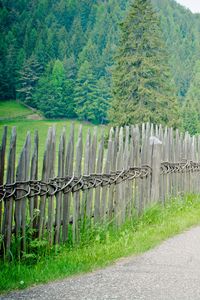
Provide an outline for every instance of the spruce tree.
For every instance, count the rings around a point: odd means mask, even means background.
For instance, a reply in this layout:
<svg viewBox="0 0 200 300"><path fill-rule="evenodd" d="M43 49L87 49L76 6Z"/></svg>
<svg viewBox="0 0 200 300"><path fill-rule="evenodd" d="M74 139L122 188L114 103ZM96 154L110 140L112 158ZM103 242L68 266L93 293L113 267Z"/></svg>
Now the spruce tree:
<svg viewBox="0 0 200 300"><path fill-rule="evenodd" d="M18 97L28 105L32 107L36 107L37 105L33 100L33 95L35 91L37 83L41 74L43 70L43 66L38 62L36 57L33 54L30 58L25 61L22 68L19 72L19 89L17 90L18 94Z"/></svg>
<svg viewBox="0 0 200 300"><path fill-rule="evenodd" d="M101 77L98 81L94 75L94 72L92 68L90 63L86 60L81 66L78 72L77 77L76 85L74 91L74 97L76 105L76 110L77 115L80 120L86 120L95 123L105 123L107 120L107 111L109 100L109 88L106 81L104 77Z"/></svg>
<svg viewBox="0 0 200 300"><path fill-rule="evenodd" d="M76 83L74 93L74 98L76 106L75 110L80 120L94 121L95 120L94 109L96 97L97 96L96 91L96 80L94 77L93 71L90 63L86 60L80 67L79 71L78 71Z"/></svg>
<svg viewBox="0 0 200 300"><path fill-rule="evenodd" d="M121 37L115 60L115 65L113 69L113 97L109 114L109 118L114 125L122 125L139 123L144 122L167 124L171 126L177 126L178 116L177 101L176 103L174 85L167 62L167 56L164 43L159 25L159 19L152 6L150 0L135 0L131 5L127 16L121 26Z"/></svg>
<svg viewBox="0 0 200 300"><path fill-rule="evenodd" d="M37 107L44 113L45 117L50 118L61 118L74 117L75 115L74 111L73 93L73 86L71 80L67 80L64 67L62 61L57 60L49 63L47 68L46 68L45 72L40 78L38 82L37 88L33 98L37 103Z"/></svg>

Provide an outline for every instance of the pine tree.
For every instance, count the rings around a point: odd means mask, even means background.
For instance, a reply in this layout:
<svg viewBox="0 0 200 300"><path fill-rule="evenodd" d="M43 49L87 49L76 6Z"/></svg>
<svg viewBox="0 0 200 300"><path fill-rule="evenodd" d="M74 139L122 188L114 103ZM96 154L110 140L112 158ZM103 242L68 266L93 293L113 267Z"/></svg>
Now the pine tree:
<svg viewBox="0 0 200 300"><path fill-rule="evenodd" d="M35 91L36 86L40 76L43 70L43 65L39 64L35 56L33 54L30 58L25 61L22 68L19 72L19 89L17 90L19 98L27 104L33 107L36 107L37 105L33 100L33 95Z"/></svg>
<svg viewBox="0 0 200 300"><path fill-rule="evenodd" d="M41 77L38 82L37 88L34 96L34 100L38 103L38 107L44 114L48 118L66 118L75 116L74 110L73 93L73 88L71 80L66 80L65 70L62 61L58 60L54 62L49 63L47 68L45 72Z"/></svg>
<svg viewBox="0 0 200 300"><path fill-rule="evenodd" d="M97 96L96 105L97 103L95 114L95 118L97 123L99 124L103 124L108 122L107 113L110 103L110 99L111 99L109 82L108 78L104 77L102 77L98 80L97 85Z"/></svg>
<svg viewBox="0 0 200 300"><path fill-rule="evenodd" d="M91 65L88 61L85 61L80 67L77 76L76 84L74 92L74 98L76 106L76 112L80 120L95 121L96 117L96 113L95 113L97 106L97 84Z"/></svg>
<svg viewBox="0 0 200 300"><path fill-rule="evenodd" d="M154 11L152 6L150 0L135 0L130 7L128 14L121 26L122 35L116 57L115 66L113 70L113 98L109 115L111 122L115 125L122 125L134 123L148 122L166 124L176 127L178 118L177 104L174 95L174 85L167 62L167 56L159 25L159 20L157 15Z"/></svg>

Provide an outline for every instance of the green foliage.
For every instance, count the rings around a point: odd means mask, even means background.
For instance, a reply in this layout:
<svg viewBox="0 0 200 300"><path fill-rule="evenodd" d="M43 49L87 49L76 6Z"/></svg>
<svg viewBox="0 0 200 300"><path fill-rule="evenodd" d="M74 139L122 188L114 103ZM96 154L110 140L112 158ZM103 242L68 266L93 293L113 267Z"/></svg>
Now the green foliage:
<svg viewBox="0 0 200 300"><path fill-rule="evenodd" d="M159 13L161 22L161 26L164 37L169 54L169 61L173 76L176 84L177 90L177 94L180 100L184 100L185 96L186 95L192 79L194 67L196 62L196 60L200 58L200 37L199 39L200 31L199 29L200 19L199 15L194 15L187 9L183 7L175 1L169 0L153 0L152 2Z"/></svg>
<svg viewBox="0 0 200 300"><path fill-rule="evenodd" d="M28 60L25 61L22 67L21 71L19 71L20 76L19 79L19 88L17 91L20 99L26 104L32 107L37 107L37 102L34 102L33 96L37 82L38 82L43 67L39 64L35 56L31 56Z"/></svg>
<svg viewBox="0 0 200 300"><path fill-rule="evenodd" d="M189 195L184 198L171 199L164 209L161 205L154 206L146 211L143 216L139 217L127 222L122 228L118 229L106 225L97 228L87 235L87 241L83 242L80 246L73 247L65 245L49 248L45 255L45 248L47 248L44 241L35 241L32 246L33 255L26 255L22 261L14 261L11 263L1 262L0 275L1 279L0 284L0 291L8 291L13 289L24 288L28 286L63 278L75 274L91 271L97 268L105 266L122 257L135 254L137 255L146 251L154 247L164 240L193 226L199 224L200 204L198 196Z"/></svg>
<svg viewBox="0 0 200 300"><path fill-rule="evenodd" d="M186 98L182 112L183 125L183 129L187 131L191 134L195 134L199 132L200 128L199 123L200 125L200 109L199 105L200 99L200 61L199 59L196 63L193 74L193 78L191 82L191 84L187 93Z"/></svg>
<svg viewBox="0 0 200 300"><path fill-rule="evenodd" d="M104 123L106 119L106 113L108 104L109 96L108 89L106 85L105 79L103 77L96 81L91 65L87 60L81 66L77 75L77 79L76 86L74 91L74 95L76 106L76 112L80 120L85 120L100 123Z"/></svg>
<svg viewBox="0 0 200 300"><path fill-rule="evenodd" d="M173 126L177 126L178 112L175 96L173 80L170 73L169 67L167 64L167 56L159 25L159 20L149 0L135 0L131 6L128 14L121 26L122 33L120 42L116 57L116 61L113 73L113 99L110 111L110 119L113 124L122 126L125 125L146 122L166 124Z"/></svg>
<svg viewBox="0 0 200 300"><path fill-rule="evenodd" d="M34 102L37 103L37 108L42 111L47 118L60 118L73 117L75 116L74 109L74 105L72 96L73 94L73 86L71 80L67 80L65 74L65 70L63 64L60 60L56 60L56 61L48 65L46 71L40 78L38 82L38 86L36 91L34 94Z"/></svg>
<svg viewBox="0 0 200 300"><path fill-rule="evenodd" d="M66 80L71 79L67 84L67 99L70 91L71 100L74 99L73 90L79 83L78 73L85 61L90 63L95 83L93 93L98 96L100 84L102 95L108 95L103 97L103 104L97 105L96 99L88 117L95 123L105 122L107 112L102 110L108 110L111 91L111 70L114 60L116 48L119 43L119 24L122 20L132 0L115 0L101 1L86 0L82 1L62 0L55 1L45 0L36 1L26 0L10 1L2 0L0 12L0 27L1 31L0 42L0 100L20 98L36 108L39 99L34 98L37 103L33 103L32 98L33 93L43 94L44 90L41 86L37 84L38 78L30 83L34 76L38 77L47 77L46 71L49 64L53 65L56 60L60 60L64 64ZM195 16L172 0L151 0L160 16L162 33L163 33L169 55L169 63L176 86L176 93L180 100L184 100L191 82L195 61L200 58L200 19L198 15ZM34 56L39 66L43 67L42 72L33 74L30 60ZM67 111L65 116L74 115L74 105L72 100L71 112ZM39 104L45 109L45 103L49 101L42 96L43 102ZM101 106L100 117L96 113L96 106ZM58 109L47 115L54 117ZM59 111L58 117L63 114ZM79 118L83 119L82 112ZM147 113L143 110L142 115Z"/></svg>

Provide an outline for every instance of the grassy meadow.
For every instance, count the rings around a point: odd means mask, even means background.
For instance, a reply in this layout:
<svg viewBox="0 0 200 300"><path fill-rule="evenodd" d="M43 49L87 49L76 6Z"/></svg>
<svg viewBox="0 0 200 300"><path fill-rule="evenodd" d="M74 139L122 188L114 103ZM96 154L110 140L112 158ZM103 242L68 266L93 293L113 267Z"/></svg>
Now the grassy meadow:
<svg viewBox="0 0 200 300"><path fill-rule="evenodd" d="M40 120L33 120L27 119L33 112L27 108L20 104L14 101L5 101L0 103L0 141L1 141L3 130L3 128L6 124L8 127L8 137L7 148L8 150L9 140L11 133L12 127L16 126L17 132L17 162L26 138L27 132L30 131L32 139L34 142L34 132L38 129L39 139L39 174L41 174L43 157L48 129L49 127L56 126L56 139L57 137L56 146L58 152L59 138L60 134L62 131L63 127L66 127L66 137L68 138L70 132L70 128L72 121L75 125L75 143L78 135L79 126L82 125L83 127L83 140L85 140L87 133L89 129L93 132L95 125L85 122L80 122L76 120L50 120L46 119ZM101 128L99 128L99 133L101 132ZM31 145L33 146L33 141ZM10 118L7 117L10 116Z"/></svg>
<svg viewBox="0 0 200 300"><path fill-rule="evenodd" d="M33 114L34 112L28 108L21 104L13 100L11 101L0 101L0 120L2 121L6 120L23 118L27 117Z"/></svg>

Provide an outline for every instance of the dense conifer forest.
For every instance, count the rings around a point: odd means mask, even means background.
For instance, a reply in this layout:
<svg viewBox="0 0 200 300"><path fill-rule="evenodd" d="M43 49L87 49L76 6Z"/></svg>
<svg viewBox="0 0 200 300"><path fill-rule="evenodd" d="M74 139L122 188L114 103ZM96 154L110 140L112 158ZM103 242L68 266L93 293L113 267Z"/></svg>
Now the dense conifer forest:
<svg viewBox="0 0 200 300"><path fill-rule="evenodd" d="M41 110L47 118L77 118L99 124L111 121L118 124L126 124L127 122L154 121L183 127L193 133L199 130L200 110L198 106L200 67L200 15L192 13L172 0L151 0L152 9L157 25L156 33L159 38L155 45L158 49L160 44L164 50L157 54L161 72L165 74L160 80L160 87L164 82L163 91L159 90L158 94L153 93L149 96L150 102L156 101L150 108L151 115L142 110L132 114L128 121L114 115L112 110L123 103L123 97L115 96L120 87L116 82L122 80L116 74L117 66L120 62L119 53L123 53L122 42L128 33L128 19L132 27L134 22L131 18L131 10L137 9L144 15L145 8L141 6L143 2L151 2L138 0L56 0L0 0L0 7L0 100L18 99L30 106ZM170 117L167 111L161 117L163 104L172 112ZM145 117L137 118L138 112ZM141 28L150 25L141 23ZM138 29L136 24L134 29L136 34ZM123 95L128 90L124 86ZM151 109L155 105L161 109ZM137 105L133 106L133 110L137 110ZM145 61L147 70L149 62ZM190 116L195 116L192 121Z"/></svg>

